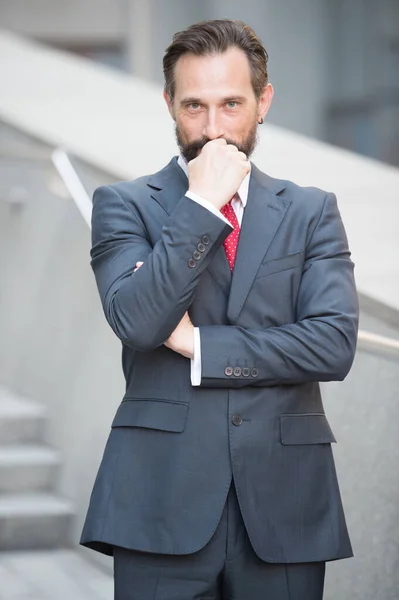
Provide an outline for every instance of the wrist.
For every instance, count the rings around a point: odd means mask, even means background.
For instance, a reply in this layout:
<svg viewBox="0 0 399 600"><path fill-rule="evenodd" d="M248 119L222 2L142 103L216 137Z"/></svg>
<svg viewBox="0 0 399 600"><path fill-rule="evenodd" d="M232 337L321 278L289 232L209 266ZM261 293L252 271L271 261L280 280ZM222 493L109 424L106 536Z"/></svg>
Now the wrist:
<svg viewBox="0 0 399 600"><path fill-rule="evenodd" d="M214 194L215 193L205 189L195 188L195 186L189 186L188 192L197 197L211 204L219 211L228 201L220 198L220 196Z"/></svg>
<svg viewBox="0 0 399 600"><path fill-rule="evenodd" d="M190 359L194 359L194 328L192 325L187 331L184 337L183 345L181 354L186 357Z"/></svg>

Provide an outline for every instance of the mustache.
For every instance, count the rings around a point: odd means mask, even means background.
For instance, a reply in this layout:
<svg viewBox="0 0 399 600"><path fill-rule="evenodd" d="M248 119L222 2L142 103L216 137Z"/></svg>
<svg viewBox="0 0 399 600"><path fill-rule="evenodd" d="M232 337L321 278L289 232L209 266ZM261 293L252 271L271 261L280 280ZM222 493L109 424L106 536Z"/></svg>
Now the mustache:
<svg viewBox="0 0 399 600"><path fill-rule="evenodd" d="M209 137L205 135L191 141L186 141L187 136L182 128L176 123L175 128L176 139L182 155L188 163L189 162L197 157L201 152L204 146L212 140ZM221 136L220 139L224 139L227 144L234 145L237 149L245 154L249 159L255 148L258 140L257 131L257 121L254 121L253 125L242 139L234 139L229 136ZM231 132L230 135L234 135Z"/></svg>
<svg viewBox="0 0 399 600"><path fill-rule="evenodd" d="M206 137L207 136L204 136L199 139L195 140L191 143L187 144L185 148L192 154L200 152L207 143L211 141L211 139ZM235 141L225 137L223 137L219 139L224 139L228 145L229 144L234 145L238 147L236 142Z"/></svg>

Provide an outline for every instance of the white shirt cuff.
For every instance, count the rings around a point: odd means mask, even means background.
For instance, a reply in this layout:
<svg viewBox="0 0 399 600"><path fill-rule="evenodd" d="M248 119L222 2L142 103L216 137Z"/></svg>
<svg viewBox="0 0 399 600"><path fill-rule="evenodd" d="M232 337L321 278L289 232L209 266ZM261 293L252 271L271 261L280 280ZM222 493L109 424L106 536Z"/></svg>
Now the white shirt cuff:
<svg viewBox="0 0 399 600"><path fill-rule="evenodd" d="M201 351L200 336L200 332L198 327L194 327L194 357L191 361L191 382L192 386L200 386L201 382L202 373L201 364Z"/></svg>
<svg viewBox="0 0 399 600"><path fill-rule="evenodd" d="M215 206L209 201L192 192L188 191L187 191L185 195L190 199L196 202L223 220L227 224L231 227L231 223L223 216L221 212L217 210Z"/></svg>

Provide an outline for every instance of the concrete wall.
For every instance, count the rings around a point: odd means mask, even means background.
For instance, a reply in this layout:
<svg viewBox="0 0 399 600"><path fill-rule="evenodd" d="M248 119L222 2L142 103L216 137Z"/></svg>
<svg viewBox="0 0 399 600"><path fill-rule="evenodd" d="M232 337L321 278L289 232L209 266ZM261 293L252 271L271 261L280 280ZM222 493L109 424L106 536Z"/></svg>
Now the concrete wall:
<svg viewBox="0 0 399 600"><path fill-rule="evenodd" d="M122 3L111 0L65 0L0 0L0 27L32 36L42 40L55 41L60 44L79 44L102 43L111 41L115 42L119 40L122 31L123 23L121 16L121 7Z"/></svg>

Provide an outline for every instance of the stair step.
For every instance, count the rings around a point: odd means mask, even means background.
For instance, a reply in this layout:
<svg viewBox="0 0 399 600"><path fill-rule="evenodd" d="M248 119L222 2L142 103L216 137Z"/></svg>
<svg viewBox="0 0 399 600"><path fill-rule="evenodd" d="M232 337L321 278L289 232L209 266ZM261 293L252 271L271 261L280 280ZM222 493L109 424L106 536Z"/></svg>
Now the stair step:
<svg viewBox="0 0 399 600"><path fill-rule="evenodd" d="M52 548L69 545L71 526L73 515L73 508L71 502L49 494L41 493L24 493L22 494L5 494L0 496L0 551L9 550Z"/></svg>
<svg viewBox="0 0 399 600"><path fill-rule="evenodd" d="M14 492L44 490L49 489L54 483L60 464L60 457L58 452L51 448L45 446L33 445L8 445L6 446L0 446L0 492Z"/></svg>
<svg viewBox="0 0 399 600"><path fill-rule="evenodd" d="M43 436L46 414L46 409L41 405L29 399L24 398L8 391L4 388L0 387L0 444L10 444L24 442L36 442L41 440Z"/></svg>

